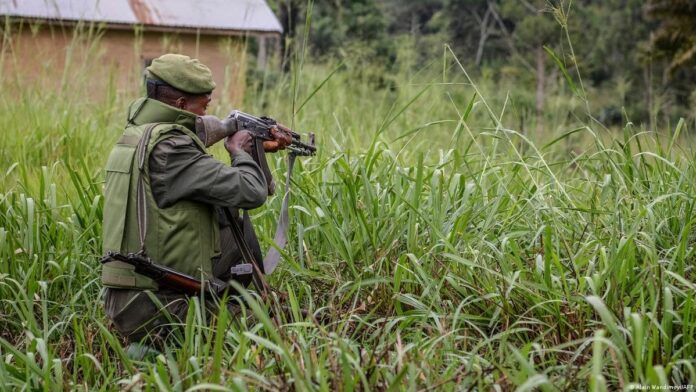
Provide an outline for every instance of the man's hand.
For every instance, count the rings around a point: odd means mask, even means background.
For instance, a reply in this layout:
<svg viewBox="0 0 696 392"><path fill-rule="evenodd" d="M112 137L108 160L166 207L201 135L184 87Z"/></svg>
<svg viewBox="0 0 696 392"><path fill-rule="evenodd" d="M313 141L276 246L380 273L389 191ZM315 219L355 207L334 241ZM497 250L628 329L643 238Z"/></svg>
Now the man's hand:
<svg viewBox="0 0 696 392"><path fill-rule="evenodd" d="M270 128L270 131L275 140L265 141L263 142L264 152L276 152L285 148L292 143L292 137L289 132L289 129L280 124L277 125Z"/></svg>
<svg viewBox="0 0 696 392"><path fill-rule="evenodd" d="M253 138L250 132L246 130L241 130L226 138L224 143L226 149L229 153L233 154L240 151L244 151L249 154L251 154L253 145Z"/></svg>

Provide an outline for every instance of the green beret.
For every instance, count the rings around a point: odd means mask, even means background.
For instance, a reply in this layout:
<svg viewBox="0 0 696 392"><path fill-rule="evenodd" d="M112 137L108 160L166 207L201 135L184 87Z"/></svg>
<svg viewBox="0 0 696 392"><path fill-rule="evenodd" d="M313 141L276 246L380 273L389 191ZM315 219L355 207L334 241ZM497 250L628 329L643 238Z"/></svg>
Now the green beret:
<svg viewBox="0 0 696 392"><path fill-rule="evenodd" d="M188 56L177 54L165 54L153 60L151 65L146 68L148 78L162 81L181 91L191 94L201 94L210 93L216 86L209 68L196 59L192 59Z"/></svg>

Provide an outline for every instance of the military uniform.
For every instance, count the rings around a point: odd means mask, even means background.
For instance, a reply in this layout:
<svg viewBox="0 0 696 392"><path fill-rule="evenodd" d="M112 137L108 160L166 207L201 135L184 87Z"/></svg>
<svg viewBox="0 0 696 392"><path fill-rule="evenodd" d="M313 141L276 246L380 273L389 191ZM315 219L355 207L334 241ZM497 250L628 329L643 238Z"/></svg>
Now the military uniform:
<svg viewBox="0 0 696 392"><path fill-rule="evenodd" d="M263 204L267 196L267 187L262 171L249 155L241 151L232 155L232 167L210 157L195 132L195 114L173 107L154 99L142 98L132 103L128 112L128 123L123 134L110 154L106 166L106 174L103 234L104 250L122 253L137 252L144 246L147 255L158 263L195 277L229 279L229 268L239 258L218 208L253 209ZM166 325L184 321L188 310L188 300L183 294L159 288L153 280L134 272L133 267L125 263L111 261L103 264L102 281L105 287L105 311L117 330L134 342L148 335L161 335L167 332ZM151 73L151 77L159 77L169 84L186 92L198 94L212 85L211 77L200 78L200 68L189 63L177 69L162 68L162 74ZM181 76L181 69L192 72L199 80ZM138 221L139 203L143 204L139 214L146 216L146 225ZM221 253L221 226L224 249ZM245 236L254 234L246 227ZM208 306L214 307L213 301L206 301Z"/></svg>

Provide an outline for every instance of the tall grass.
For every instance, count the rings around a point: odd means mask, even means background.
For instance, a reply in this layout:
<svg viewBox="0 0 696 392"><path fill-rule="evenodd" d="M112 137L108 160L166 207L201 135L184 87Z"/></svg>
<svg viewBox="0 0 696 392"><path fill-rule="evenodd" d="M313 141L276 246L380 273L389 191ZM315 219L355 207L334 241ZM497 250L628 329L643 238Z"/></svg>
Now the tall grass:
<svg viewBox="0 0 696 392"><path fill-rule="evenodd" d="M544 131L532 134L517 100L526 93L483 76L477 80L446 51L444 63L436 62L416 73L395 74L376 82L369 69L354 69L347 65L305 65L289 76L269 71L265 87L251 85L243 110L271 114L301 130L316 130L320 154L300 162L293 178L291 237L281 268L270 279L292 311L272 317L247 293L254 322L222 312L208 327L200 300L194 299L177 347L169 347L152 362L132 361L125 355L122 341L110 329L100 304L99 266L104 158L119 134L129 96L110 91L103 100L76 95L67 101L32 86L0 96L0 128L5 131L0 172L0 389L13 389L276 390L490 390L618 390L635 384L670 385L693 384L696 379L695 241L693 138L684 122L656 134L630 122L620 131L577 120L586 103L564 90L560 81L549 98ZM277 195L254 214L262 242L269 245L280 200ZM278 175L283 174L283 156L278 154L272 161ZM230 109L217 106L212 110L220 115ZM299 308L309 309L310 316L302 317ZM3 77L2 87L13 84Z"/></svg>

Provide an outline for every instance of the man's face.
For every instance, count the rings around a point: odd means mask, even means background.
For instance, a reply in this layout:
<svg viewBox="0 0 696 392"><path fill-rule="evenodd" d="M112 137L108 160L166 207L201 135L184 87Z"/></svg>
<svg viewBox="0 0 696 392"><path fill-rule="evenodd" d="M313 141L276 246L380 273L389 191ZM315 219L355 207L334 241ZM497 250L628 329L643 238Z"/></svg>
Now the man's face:
<svg viewBox="0 0 696 392"><path fill-rule="evenodd" d="M177 106L181 109L185 110L200 116L206 115L207 107L211 100L211 94L203 94L201 95L190 96L186 98L180 98L177 102Z"/></svg>

